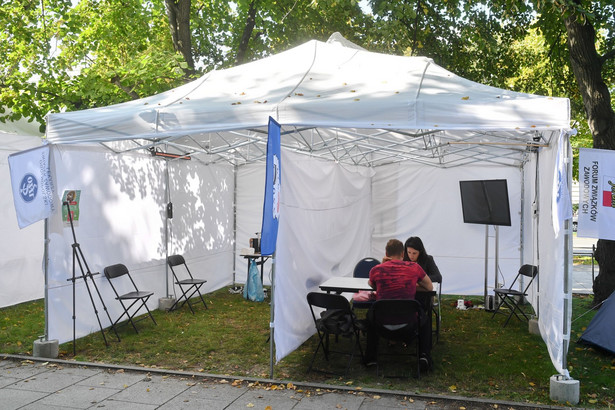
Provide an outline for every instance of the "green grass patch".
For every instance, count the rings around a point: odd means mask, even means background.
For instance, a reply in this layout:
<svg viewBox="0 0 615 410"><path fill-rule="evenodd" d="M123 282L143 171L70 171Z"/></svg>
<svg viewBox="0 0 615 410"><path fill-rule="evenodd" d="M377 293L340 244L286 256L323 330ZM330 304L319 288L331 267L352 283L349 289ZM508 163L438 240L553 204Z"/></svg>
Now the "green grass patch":
<svg viewBox="0 0 615 410"><path fill-rule="evenodd" d="M433 349L434 369L417 380L413 377L384 377L377 375L375 367L365 368L356 356L347 377L307 371L318 338L314 336L274 367L275 379L369 388L393 389L414 392L478 397L555 405L549 398L549 379L555 372L545 345L540 337L529 333L527 324L514 319L503 329L504 316L491 314L478 309L462 311L455 309L457 296L446 296L443 301L441 338ZM148 319L138 323L139 335L129 326L124 325L119 328L121 342L117 342L112 333L106 332L110 346L105 348L100 331L77 340L75 357L72 342L59 346L62 359L182 370L245 377L267 378L269 374L269 304L246 301L239 294L229 294L227 287L206 295L209 310L197 303L196 314L192 315L187 307L171 313L154 311L157 327ZM575 343L594 315L590 310L592 296L575 296L573 303L572 343L568 355L569 369L572 377L580 381L581 393L579 407L610 408L614 406L615 361L613 356ZM44 332L44 302L40 300L0 309L1 338L0 352L30 355L33 341ZM385 357L381 369L387 375L413 375L415 358ZM320 354L314 367L343 373L347 358L333 356L328 364ZM382 350L389 352L396 349L405 354L402 346L389 347L383 342ZM341 337L337 343L342 348L347 347L350 340ZM469 298L476 306L482 302L477 298Z"/></svg>
<svg viewBox="0 0 615 410"><path fill-rule="evenodd" d="M573 258L573 264L576 265L591 265L593 260L592 256L586 255L574 255ZM597 268L598 266L597 262L593 261Z"/></svg>

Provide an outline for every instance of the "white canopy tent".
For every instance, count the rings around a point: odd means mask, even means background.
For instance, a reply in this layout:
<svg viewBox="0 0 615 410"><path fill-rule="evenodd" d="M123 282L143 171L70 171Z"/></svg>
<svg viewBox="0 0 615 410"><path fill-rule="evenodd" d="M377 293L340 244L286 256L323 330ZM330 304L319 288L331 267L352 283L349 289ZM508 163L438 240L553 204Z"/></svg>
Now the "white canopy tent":
<svg viewBox="0 0 615 410"><path fill-rule="evenodd" d="M16 122L0 123L0 167L2 174L0 181L0 209L5 209L4 216L0 222L0 231L2 239L2 245L0 249L0 308L44 297L44 276L42 272L43 255L44 223L40 222L33 224L22 230L18 226L17 221L14 217L14 208L8 162L8 156L13 153L40 146L42 142L37 123L29 123L23 120Z"/></svg>
<svg viewBox="0 0 615 410"><path fill-rule="evenodd" d="M282 124L282 206L276 265L274 337L278 361L314 333L304 296L329 276L350 275L354 264L364 256L382 257L385 240L420 235L443 272L445 293L482 295L485 270L485 226L462 223L459 180L505 178L509 184L512 226L500 229L497 273L492 254L487 257L491 277L508 284L521 263L540 264L540 289L535 288L531 300L539 314L539 325L557 371L564 373L569 336L570 294L565 292L565 276L570 270L570 239L565 233L556 235L552 223L553 181L560 139L569 142L569 100L516 93L478 84L456 76L427 59L384 55L365 51L334 35L327 43L312 41L277 55L230 69L211 72L191 83L156 96L103 108L49 115L47 127L58 199L66 189L81 189L82 197L77 237L93 272L120 261L127 265L140 281L160 298L172 293L172 284L167 283L165 256L182 252L195 270L207 273L209 291L245 278L245 263L238 252L260 228L268 116ZM72 338L70 275L72 237L58 214L49 219L49 258L48 337L66 341ZM85 291L79 283L77 295L79 336L99 330ZM150 154L159 152L192 157L191 162L178 159L163 161ZM166 203L174 202L174 219L166 219ZM111 295L103 280L98 280L103 295ZM115 306L109 306L112 316L119 314Z"/></svg>

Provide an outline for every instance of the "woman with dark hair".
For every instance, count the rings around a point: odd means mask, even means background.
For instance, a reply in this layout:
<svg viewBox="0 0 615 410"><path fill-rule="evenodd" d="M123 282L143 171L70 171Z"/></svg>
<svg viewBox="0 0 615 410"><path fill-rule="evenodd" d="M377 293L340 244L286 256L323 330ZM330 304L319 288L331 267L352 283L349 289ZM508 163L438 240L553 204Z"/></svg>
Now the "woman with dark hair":
<svg viewBox="0 0 615 410"><path fill-rule="evenodd" d="M430 278L432 282L436 282L441 283L442 279L442 276L432 256L427 253L422 241L419 237L409 237L404 244L404 261L411 261L419 264Z"/></svg>

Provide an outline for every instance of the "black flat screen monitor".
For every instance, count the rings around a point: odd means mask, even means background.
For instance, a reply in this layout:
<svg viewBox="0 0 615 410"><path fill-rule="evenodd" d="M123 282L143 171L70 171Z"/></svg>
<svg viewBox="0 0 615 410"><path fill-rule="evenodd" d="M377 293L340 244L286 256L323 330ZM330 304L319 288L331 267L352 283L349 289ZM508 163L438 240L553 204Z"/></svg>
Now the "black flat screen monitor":
<svg viewBox="0 0 615 410"><path fill-rule="evenodd" d="M511 226L511 223L507 182L505 179L495 179L493 180L480 180L460 181L460 188L464 222L467 223L494 225Z"/></svg>

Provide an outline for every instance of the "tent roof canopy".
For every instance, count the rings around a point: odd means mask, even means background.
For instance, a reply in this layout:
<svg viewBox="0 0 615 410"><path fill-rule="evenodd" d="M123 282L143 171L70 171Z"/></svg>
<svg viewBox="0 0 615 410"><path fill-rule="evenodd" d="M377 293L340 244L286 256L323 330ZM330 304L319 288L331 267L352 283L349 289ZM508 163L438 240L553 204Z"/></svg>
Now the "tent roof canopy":
<svg viewBox="0 0 615 410"><path fill-rule="evenodd" d="M190 83L154 96L111 106L80 111L50 114L47 120L47 139L51 144L98 143L116 152L139 150L161 151L192 156L206 163L223 161L238 165L264 159L266 151L268 117L274 117L283 127L282 145L295 151L344 163L374 166L409 160L435 166L450 167L476 162L488 162L516 166L523 163L532 146L549 143L554 131L570 129L569 99L518 93L487 86L464 79L436 65L428 58L395 56L369 52L335 34L325 43L314 40L276 55L229 69L210 72Z"/></svg>

